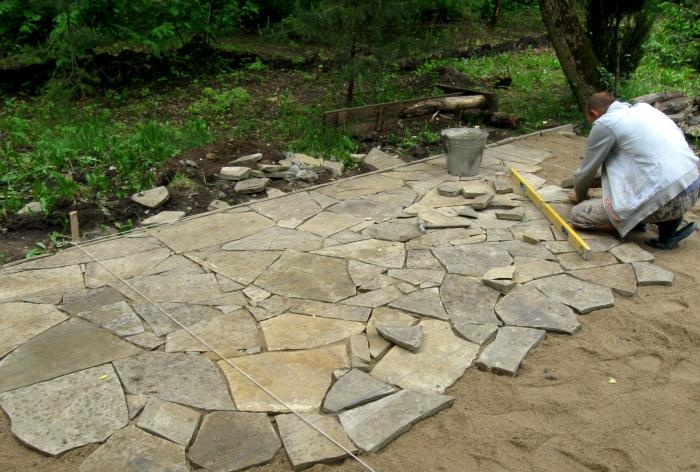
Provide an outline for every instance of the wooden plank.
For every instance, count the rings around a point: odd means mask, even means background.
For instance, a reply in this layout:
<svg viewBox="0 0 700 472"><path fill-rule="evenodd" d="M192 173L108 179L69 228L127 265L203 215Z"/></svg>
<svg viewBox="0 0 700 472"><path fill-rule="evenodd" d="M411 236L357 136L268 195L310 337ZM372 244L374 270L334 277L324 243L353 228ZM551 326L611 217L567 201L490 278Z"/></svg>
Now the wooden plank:
<svg viewBox="0 0 700 472"><path fill-rule="evenodd" d="M581 256L585 260L590 260L591 256L591 249L575 230L556 212L522 176L519 172L512 168L509 169L515 186L521 190L535 205L538 209L550 222L569 242L572 246Z"/></svg>

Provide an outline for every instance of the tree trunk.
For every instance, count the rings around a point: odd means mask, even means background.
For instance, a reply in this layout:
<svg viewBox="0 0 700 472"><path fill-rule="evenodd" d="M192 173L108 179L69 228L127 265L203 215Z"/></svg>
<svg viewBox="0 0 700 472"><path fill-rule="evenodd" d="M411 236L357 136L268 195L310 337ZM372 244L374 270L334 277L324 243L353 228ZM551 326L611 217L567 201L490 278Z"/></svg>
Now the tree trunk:
<svg viewBox="0 0 700 472"><path fill-rule="evenodd" d="M601 65L595 54L582 26L578 20L573 6L570 0L539 0L540 7L544 22L564 73L578 101L581 110L585 112L585 104L590 95L603 89L600 71Z"/></svg>

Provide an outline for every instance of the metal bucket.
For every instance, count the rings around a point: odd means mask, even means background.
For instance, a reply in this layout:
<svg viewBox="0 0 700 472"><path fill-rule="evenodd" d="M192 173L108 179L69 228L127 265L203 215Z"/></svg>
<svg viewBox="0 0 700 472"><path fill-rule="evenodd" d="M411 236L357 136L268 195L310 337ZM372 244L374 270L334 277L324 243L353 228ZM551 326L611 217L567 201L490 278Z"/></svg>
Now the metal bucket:
<svg viewBox="0 0 700 472"><path fill-rule="evenodd" d="M489 133L485 130L477 128L451 128L442 130L441 134L444 148L447 156L447 165L449 174L459 176L474 176L478 174L487 138Z"/></svg>

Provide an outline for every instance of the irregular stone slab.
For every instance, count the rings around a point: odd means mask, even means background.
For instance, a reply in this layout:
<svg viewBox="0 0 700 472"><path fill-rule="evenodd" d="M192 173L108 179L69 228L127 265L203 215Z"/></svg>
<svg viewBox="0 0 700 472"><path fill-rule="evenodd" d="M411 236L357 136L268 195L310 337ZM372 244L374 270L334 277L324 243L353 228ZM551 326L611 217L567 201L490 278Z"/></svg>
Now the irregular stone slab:
<svg viewBox="0 0 700 472"><path fill-rule="evenodd" d="M328 392L325 398L322 410L328 413L335 413L371 402L396 392L398 389L376 379L370 375L357 369L352 369L338 379Z"/></svg>
<svg viewBox="0 0 700 472"><path fill-rule="evenodd" d="M526 237L531 240L544 241L554 240L555 238L552 232L551 227L548 221L544 219L536 219L519 223L511 227L510 230L516 240L522 240Z"/></svg>
<svg viewBox="0 0 700 472"><path fill-rule="evenodd" d="M141 412L145 405L147 400L147 397L143 395L125 395L129 419L133 419Z"/></svg>
<svg viewBox="0 0 700 472"><path fill-rule="evenodd" d="M571 252L558 255L558 261L564 269L568 271L613 265L618 263L617 259L612 254L605 252L592 252L590 260L586 261L576 252Z"/></svg>
<svg viewBox="0 0 700 472"><path fill-rule="evenodd" d="M568 195L568 191L558 186L554 185L546 185L538 190L538 192L545 202L550 203L566 203L570 202Z"/></svg>
<svg viewBox="0 0 700 472"><path fill-rule="evenodd" d="M365 371L369 370L369 365L371 359L367 337L363 334L354 334L348 338L348 343L347 347L352 367Z"/></svg>
<svg viewBox="0 0 700 472"><path fill-rule="evenodd" d="M214 412L205 416L196 438L187 455L190 460L199 466L212 471L236 471L245 469L252 466L266 463L272 460L281 445L280 440L274 430L267 415L258 413L230 412Z"/></svg>
<svg viewBox="0 0 700 472"><path fill-rule="evenodd" d="M370 200L376 203L386 203L405 207L411 205L417 197L416 192L407 187L398 187L400 188L391 189L385 192L364 196L360 198Z"/></svg>
<svg viewBox="0 0 700 472"><path fill-rule="evenodd" d="M403 186L403 182L399 180L377 174L373 174L359 178L345 180L329 186L318 189L318 193L340 200L347 200L363 196L375 194L392 190Z"/></svg>
<svg viewBox="0 0 700 472"><path fill-rule="evenodd" d="M352 259L348 261L348 270L351 277L356 286L361 286L371 281L378 275L386 271L386 268L358 261Z"/></svg>
<svg viewBox="0 0 700 472"><path fill-rule="evenodd" d="M522 221L526 218L522 208L515 208L510 210L498 210L495 212L496 218L503 220Z"/></svg>
<svg viewBox="0 0 700 472"><path fill-rule="evenodd" d="M296 313L318 317L329 318L350 321L366 323L369 317L371 312L369 308L354 306L341 305L337 304L320 302L312 300L301 300L291 305L289 309L292 313Z"/></svg>
<svg viewBox="0 0 700 472"><path fill-rule="evenodd" d="M483 210L491 204L494 199L494 193L489 193L484 195L479 196L467 202L467 206L469 206L475 210Z"/></svg>
<svg viewBox="0 0 700 472"><path fill-rule="evenodd" d="M467 323L500 324L495 312L495 305L500 295L499 292L468 277L448 273L440 289L440 296L445 307L446 311L453 323Z"/></svg>
<svg viewBox="0 0 700 472"><path fill-rule="evenodd" d="M446 197L456 197L461 196L464 184L456 182L445 182L447 183L440 184L437 189L439 194Z"/></svg>
<svg viewBox="0 0 700 472"><path fill-rule="evenodd" d="M567 306L552 298L548 297L534 287L528 285L517 287L501 299L496 305L496 312L506 325L537 328L549 331L573 334L579 329L580 325L573 311Z"/></svg>
<svg viewBox="0 0 700 472"><path fill-rule="evenodd" d="M273 227L237 241L225 244L222 249L226 251L268 251L293 249L307 251L313 250L322 247L323 240L317 236L306 232L287 228L277 227Z"/></svg>
<svg viewBox="0 0 700 472"><path fill-rule="evenodd" d="M80 465L79 472L104 472L109 471L132 472L185 472L189 470L185 457L185 449L167 440L156 437L143 431L135 426L129 426L114 434L106 443L101 446Z"/></svg>
<svg viewBox="0 0 700 472"><path fill-rule="evenodd" d="M0 359L28 340L66 319L66 316L52 305L16 302L0 304Z"/></svg>
<svg viewBox="0 0 700 472"><path fill-rule="evenodd" d="M598 237L586 240L586 241L593 252L605 252L621 244L621 240L614 236L602 236L598 235Z"/></svg>
<svg viewBox="0 0 700 472"><path fill-rule="evenodd" d="M21 209L17 211L17 215L21 215L35 213L41 213L43 210L43 205L39 202L33 201L24 205Z"/></svg>
<svg viewBox="0 0 700 472"><path fill-rule="evenodd" d="M130 305L123 301L114 304L105 306L91 311L80 313L81 317L101 327L110 331L119 336L125 336L134 335L143 332L144 328L139 318L133 310Z"/></svg>
<svg viewBox="0 0 700 472"><path fill-rule="evenodd" d="M327 237L334 234L361 223L363 219L354 216L335 213L330 211L326 211L317 214L303 224L299 226L299 229L308 232L318 235L322 237Z"/></svg>
<svg viewBox="0 0 700 472"><path fill-rule="evenodd" d="M422 326L381 326L377 326L377 332L383 337L394 344L414 353L419 351L422 341L423 335Z"/></svg>
<svg viewBox="0 0 700 472"><path fill-rule="evenodd" d="M633 242L628 242L615 247L609 250L613 255L623 263L642 262L652 262L654 259L654 255L643 249Z"/></svg>
<svg viewBox="0 0 700 472"><path fill-rule="evenodd" d="M0 275L0 302L11 301L20 301L27 297L41 294L61 292L62 291L76 291L85 288L83 280L83 276L79 266L76 265L72 266L35 270L29 270Z"/></svg>
<svg viewBox="0 0 700 472"><path fill-rule="evenodd" d="M536 190L540 189L546 184L546 180L532 173L525 172L521 172L521 176Z"/></svg>
<svg viewBox="0 0 700 472"><path fill-rule="evenodd" d="M216 273L216 279L219 285L220 289L224 292L231 292L243 289L246 286L240 284L225 276Z"/></svg>
<svg viewBox="0 0 700 472"><path fill-rule="evenodd" d="M373 225L362 231L362 233L372 238L383 240L405 242L420 236L422 234L419 230L417 225L414 221L409 222L393 221L387 221Z"/></svg>
<svg viewBox="0 0 700 472"><path fill-rule="evenodd" d="M509 266L495 267L488 270L482 277L482 279L487 279L491 280L504 279L508 280L514 278L515 269L515 265Z"/></svg>
<svg viewBox="0 0 700 472"><path fill-rule="evenodd" d="M480 345L482 345L493 338L496 334L499 328L499 326L495 324L477 324L451 321L453 330L457 335L470 342Z"/></svg>
<svg viewBox="0 0 700 472"><path fill-rule="evenodd" d="M178 404L164 401L154 398L150 398L147 402L143 411L139 418L137 424L140 428L169 440L181 446L186 447L188 446L199 421L200 414L196 411Z"/></svg>
<svg viewBox="0 0 700 472"><path fill-rule="evenodd" d="M499 291L500 293L505 294L511 291L517 285L515 281L511 280L503 279L490 279L482 278L482 283L487 286Z"/></svg>
<svg viewBox="0 0 700 472"><path fill-rule="evenodd" d="M308 193L310 197L324 209L335 204L339 202L339 200L333 198L320 193L316 191L310 191Z"/></svg>
<svg viewBox="0 0 700 472"><path fill-rule="evenodd" d="M351 367L345 344L339 343L330 346L300 351L291 351L271 352L229 359L234 364L276 395L296 411L311 412L317 411L331 382L333 370ZM269 412L288 412L287 408L272 398L234 369L225 360L217 362L228 381L238 409L242 411Z"/></svg>
<svg viewBox="0 0 700 472"><path fill-rule="evenodd" d="M602 308L612 307L614 303L612 292L609 288L579 280L566 274L559 275L535 280L529 283L536 287L546 295L555 299L571 307L579 313L584 314Z"/></svg>
<svg viewBox="0 0 700 472"><path fill-rule="evenodd" d="M484 351L480 355L476 365L480 370L487 370L495 373L516 376L523 359L545 336L545 331L538 329L514 327L505 326L499 329L495 340L485 347Z"/></svg>
<svg viewBox="0 0 700 472"><path fill-rule="evenodd" d="M188 258L181 255L172 255L161 263L151 269L146 271L143 275L162 275L174 272L185 273L203 273L205 272L202 267Z"/></svg>
<svg viewBox="0 0 700 472"><path fill-rule="evenodd" d="M380 289L394 284L400 281L385 274L380 274L368 282L360 286L361 291L371 291Z"/></svg>
<svg viewBox="0 0 700 472"><path fill-rule="evenodd" d="M377 169L383 169L400 165L405 164L405 162L396 156L388 154L375 147L367 154L364 160L365 163Z"/></svg>
<svg viewBox="0 0 700 472"><path fill-rule="evenodd" d="M344 429L353 442L362 449L368 452L376 452L382 449L397 437L405 432L414 424L452 405L454 398L449 396L432 393L424 393L408 391L401 391L366 405L341 413L339 418Z"/></svg>
<svg viewBox="0 0 700 472"><path fill-rule="evenodd" d="M241 309L228 314L213 318L190 325L188 329L206 342L224 356L229 357L236 355L236 351L262 345L262 337L259 332L255 321L246 310ZM187 332L181 329L168 334L166 340L166 352L203 352L212 350L199 342Z"/></svg>
<svg viewBox="0 0 700 472"><path fill-rule="evenodd" d="M152 225L166 223L176 221L184 217L186 212L178 211L162 211L141 221L141 225Z"/></svg>
<svg viewBox="0 0 700 472"><path fill-rule="evenodd" d="M211 273L198 274L174 272L160 275L151 275L141 276L128 280L130 287L120 282L111 285L137 303L148 303L152 302L161 303L187 303L207 305L225 304L220 300L230 298L221 289L215 275ZM148 297L149 301L142 296Z"/></svg>
<svg viewBox="0 0 700 472"><path fill-rule="evenodd" d="M343 304L350 305L374 308L384 305L393 301L402 296L402 292L392 286L381 288L373 291L360 293L356 296L342 301Z"/></svg>
<svg viewBox="0 0 700 472"><path fill-rule="evenodd" d="M256 178L248 179L241 181L237 182L234 188L234 191L239 194L244 194L259 193L265 191L270 182L269 178L264 177L262 178Z"/></svg>
<svg viewBox="0 0 700 472"><path fill-rule="evenodd" d="M547 241L543 243L546 248L553 253L558 255L560 254L574 252L575 248L571 244L569 241ZM586 242L589 243L590 248L590 242L588 241Z"/></svg>
<svg viewBox="0 0 700 472"><path fill-rule="evenodd" d="M354 199L343 201L328 208L329 211L339 214L348 215L360 218L370 218L374 220L381 221L395 218L403 213L403 206L384 202L379 202L361 198Z"/></svg>
<svg viewBox="0 0 700 472"><path fill-rule="evenodd" d="M433 249L433 253L447 269L449 273L454 274L480 276L490 268L496 266L504 266L511 265L513 260L506 250L497 243L485 243L483 244Z"/></svg>
<svg viewBox="0 0 700 472"><path fill-rule="evenodd" d="M412 249L407 252L406 267L410 269L435 269L442 270L442 266L439 261L435 257L429 249Z"/></svg>
<svg viewBox="0 0 700 472"><path fill-rule="evenodd" d="M270 297L270 293L253 285L251 285L242 290L245 295L251 300L250 304L255 305L260 302Z"/></svg>
<svg viewBox="0 0 700 472"><path fill-rule="evenodd" d="M294 414L283 414L275 417L279 432L288 457L295 470L300 470L321 462L325 463L339 460L348 457L347 453L308 425ZM354 453L357 449L344 431L336 418L309 413L304 415L305 419L313 424L326 434L342 445L346 449Z"/></svg>
<svg viewBox="0 0 700 472"><path fill-rule="evenodd" d="M260 327L263 333L269 351L292 349L306 349L333 343L364 331L364 324L357 322L292 314L284 314L260 323Z"/></svg>
<svg viewBox="0 0 700 472"><path fill-rule="evenodd" d="M418 320L412 316L399 310L386 307L382 307L373 309L372 316L367 324L366 331L370 349L370 353L373 358L379 358L391 347L391 343L384 339L378 332L377 326L410 326L415 324Z"/></svg>
<svg viewBox="0 0 700 472"><path fill-rule="evenodd" d="M239 181L248 178L251 174L251 169L247 167L237 166L229 166L227 167L222 167L219 174L220 179L235 181Z"/></svg>
<svg viewBox="0 0 700 472"><path fill-rule="evenodd" d="M454 228L452 229L429 230L427 234L411 240L406 243L406 248L410 250L431 249L437 247L451 247L451 241L459 241L466 240L476 235L484 234L481 229L465 228Z"/></svg>
<svg viewBox="0 0 700 472"><path fill-rule="evenodd" d="M606 287L623 296L632 297L636 291L637 281L634 270L630 264L617 264L613 265L572 271L568 273L579 279Z"/></svg>
<svg viewBox="0 0 700 472"><path fill-rule="evenodd" d="M295 219L302 222L310 218L320 212L323 208L306 192L287 195L281 199L270 200L250 205L255 211L275 221Z"/></svg>
<svg viewBox="0 0 700 472"><path fill-rule="evenodd" d="M124 296L111 287L102 287L98 289L84 289L73 292L66 293L63 297L61 310L70 314L75 315L81 312L93 310L106 305L110 305L125 300Z"/></svg>
<svg viewBox="0 0 700 472"><path fill-rule="evenodd" d="M101 442L128 423L128 417L124 395L114 369L107 364L14 390L0 395L0 404L10 418L13 432L21 441L46 454L55 455L70 449L94 442Z"/></svg>
<svg viewBox="0 0 700 472"><path fill-rule="evenodd" d="M155 188L141 191L132 195L131 200L145 207L153 209L158 207L165 203L170 198L170 194L167 188L162 186Z"/></svg>
<svg viewBox="0 0 700 472"><path fill-rule="evenodd" d="M645 262L636 262L632 264L638 285L642 286L651 285L663 285L670 286L673 284L674 274L671 272L651 263Z"/></svg>
<svg viewBox="0 0 700 472"><path fill-rule="evenodd" d="M166 244L176 252L180 253L217 245L227 242L237 240L271 227L274 223L270 220L254 212L220 212L193 219L174 225L159 227L148 232Z"/></svg>
<svg viewBox="0 0 700 472"><path fill-rule="evenodd" d="M431 317L443 320L448 319L448 315L443 306L438 288L434 287L433 288L423 289L404 295L397 300L389 304L391 307Z"/></svg>
<svg viewBox="0 0 700 472"><path fill-rule="evenodd" d="M133 394L141 394L206 410L233 410L234 406L221 374L213 363L203 356L174 353L152 352L145 352L136 356L116 361L113 364L127 392Z"/></svg>
<svg viewBox="0 0 700 472"><path fill-rule="evenodd" d="M247 307L251 312L257 321L262 321L286 312L296 303L295 299L274 295L259 303L257 307Z"/></svg>
<svg viewBox="0 0 700 472"><path fill-rule="evenodd" d="M443 270L427 269L390 269L387 274L394 278L405 281L414 285L419 285L425 282L434 282L437 284L441 284L445 274Z"/></svg>
<svg viewBox="0 0 700 472"><path fill-rule="evenodd" d="M173 317L173 318L186 327L195 323L220 316L221 312L214 308L206 306L174 303L159 303L158 306ZM180 329L180 326L154 306L150 304L141 304L139 305L134 305L134 309L148 324L153 332L157 336L161 336Z"/></svg>
<svg viewBox="0 0 700 472"><path fill-rule="evenodd" d="M263 154L261 153L255 153L248 155L242 156L232 161L232 163L254 163L259 161L263 158Z"/></svg>
<svg viewBox="0 0 700 472"><path fill-rule="evenodd" d="M220 251L208 253L200 252L189 255L194 258L201 264L213 271L234 280L239 283L246 285L250 284L274 262L281 256L282 251Z"/></svg>
<svg viewBox="0 0 700 472"><path fill-rule="evenodd" d="M0 362L0 392L37 383L142 352L136 346L121 340L109 332L81 319L69 319L50 328L21 345Z"/></svg>
<svg viewBox="0 0 700 472"><path fill-rule="evenodd" d="M330 302L336 302L345 298L355 295L355 285L348 274L346 262L336 258L293 251L288 251L256 280L256 285L278 295Z"/></svg>
<svg viewBox="0 0 700 472"><path fill-rule="evenodd" d="M492 229L487 231L487 242L492 242L509 241L513 240L513 235L509 230L505 229Z"/></svg>
<svg viewBox="0 0 700 472"><path fill-rule="evenodd" d="M313 251L317 254L336 257L353 259L372 264L389 268L402 268L405 258L405 253L403 244L396 242L391 242L373 239L370 239Z"/></svg>
<svg viewBox="0 0 700 472"><path fill-rule="evenodd" d="M424 320L418 325L423 327L424 334L421 348L416 354L401 348L393 347L377 364L372 371L373 376L388 383L400 386L405 389L427 392L442 392L456 381L472 363L479 351L479 346L464 340L454 335L448 323L436 320Z"/></svg>
<svg viewBox="0 0 700 472"><path fill-rule="evenodd" d="M138 346L149 350L153 350L164 344L166 341L156 336L152 332L145 331L136 335L127 337L125 339L130 342Z"/></svg>
<svg viewBox="0 0 700 472"><path fill-rule="evenodd" d="M562 273L563 271L562 267L556 262L529 257L524 257L516 256L514 260L515 271L513 280L518 283L525 283L537 279Z"/></svg>

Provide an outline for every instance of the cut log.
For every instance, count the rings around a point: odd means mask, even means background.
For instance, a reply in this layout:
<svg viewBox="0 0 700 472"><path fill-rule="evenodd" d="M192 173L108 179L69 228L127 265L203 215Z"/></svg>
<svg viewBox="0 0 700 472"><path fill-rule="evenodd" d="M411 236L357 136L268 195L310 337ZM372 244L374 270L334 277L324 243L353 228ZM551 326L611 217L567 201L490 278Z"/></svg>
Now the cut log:
<svg viewBox="0 0 700 472"><path fill-rule="evenodd" d="M482 95L474 95L463 97L447 97L430 99L413 104L405 108L401 114L404 117L415 117L434 113L440 111L450 111L483 108L486 106L486 97Z"/></svg>

